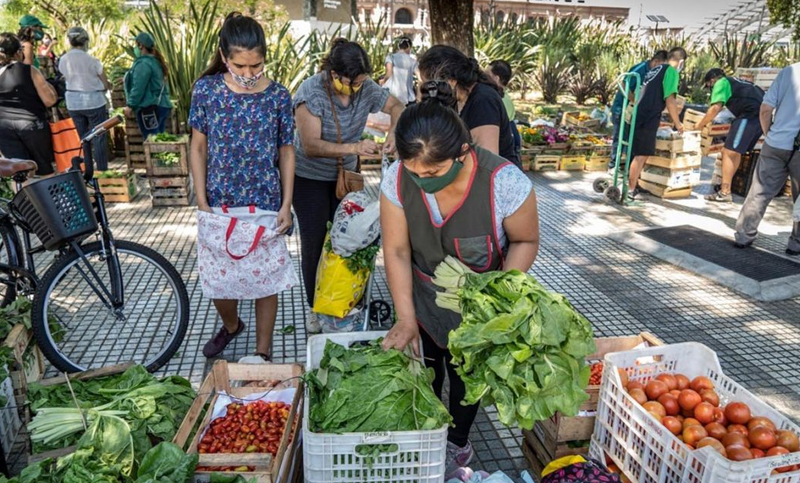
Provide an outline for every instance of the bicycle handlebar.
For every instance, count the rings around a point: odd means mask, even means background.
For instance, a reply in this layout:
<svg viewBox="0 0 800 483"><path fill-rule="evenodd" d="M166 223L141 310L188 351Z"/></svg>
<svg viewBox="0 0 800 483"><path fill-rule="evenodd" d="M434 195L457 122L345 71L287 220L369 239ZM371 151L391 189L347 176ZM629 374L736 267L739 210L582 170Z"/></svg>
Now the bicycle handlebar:
<svg viewBox="0 0 800 483"><path fill-rule="evenodd" d="M124 121L121 116L117 115L98 125L80 142L87 143L92 141L96 137L105 133L114 127L118 125Z"/></svg>

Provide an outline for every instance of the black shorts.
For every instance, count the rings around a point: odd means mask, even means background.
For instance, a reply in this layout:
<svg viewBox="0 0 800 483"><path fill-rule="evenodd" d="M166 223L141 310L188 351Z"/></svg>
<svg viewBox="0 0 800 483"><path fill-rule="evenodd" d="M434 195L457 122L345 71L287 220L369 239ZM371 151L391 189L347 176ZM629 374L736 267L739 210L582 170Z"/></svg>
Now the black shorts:
<svg viewBox="0 0 800 483"><path fill-rule="evenodd" d="M0 125L0 152L4 157L31 160L35 161L37 165L36 175L41 176L54 174L55 157L52 142L52 136L49 124L45 121L26 121L4 120Z"/></svg>
<svg viewBox="0 0 800 483"><path fill-rule="evenodd" d="M658 126L654 129L647 127L638 127L634 133L634 137L631 149L632 153L632 157L641 156L653 156L655 153L656 141Z"/></svg>
<svg viewBox="0 0 800 483"><path fill-rule="evenodd" d="M762 135L763 134L759 118L753 117L751 118L738 118L731 124L731 128L725 140L725 148L738 153L743 154L753 149Z"/></svg>

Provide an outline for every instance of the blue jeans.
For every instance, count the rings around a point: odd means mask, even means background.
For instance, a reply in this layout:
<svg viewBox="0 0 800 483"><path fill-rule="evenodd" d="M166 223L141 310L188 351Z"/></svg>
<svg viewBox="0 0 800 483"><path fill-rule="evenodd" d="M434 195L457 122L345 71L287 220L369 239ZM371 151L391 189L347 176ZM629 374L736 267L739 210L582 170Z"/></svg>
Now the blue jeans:
<svg viewBox="0 0 800 483"><path fill-rule="evenodd" d="M137 123L144 139L151 135L159 134L164 132L166 128L166 123L170 116L172 108L164 107L156 107L156 113L158 120L158 128L155 130L146 130L143 125L142 116L140 110L136 112Z"/></svg>
<svg viewBox="0 0 800 483"><path fill-rule="evenodd" d="M81 138L85 137L94 127L109 119L106 106L87 110L70 110L69 113L76 127L77 132ZM104 135L97 138L92 142L93 148L92 148L94 163L98 171L106 171L108 168L109 150L108 145L108 132Z"/></svg>

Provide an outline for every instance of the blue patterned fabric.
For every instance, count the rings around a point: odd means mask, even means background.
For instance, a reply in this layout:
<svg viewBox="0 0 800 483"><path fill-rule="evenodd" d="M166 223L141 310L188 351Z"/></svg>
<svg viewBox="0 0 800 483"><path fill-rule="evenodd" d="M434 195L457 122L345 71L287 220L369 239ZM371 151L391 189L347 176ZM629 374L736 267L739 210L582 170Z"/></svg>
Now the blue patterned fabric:
<svg viewBox="0 0 800 483"><path fill-rule="evenodd" d="M263 92L252 94L239 94L229 90L221 74L199 78L193 90L189 119L190 126L208 137L207 181L206 189L209 206L216 207L226 205L234 207L254 204L264 210L279 211L281 204L281 187L278 161L280 148L293 144L294 131L291 95L285 87L273 81Z"/></svg>

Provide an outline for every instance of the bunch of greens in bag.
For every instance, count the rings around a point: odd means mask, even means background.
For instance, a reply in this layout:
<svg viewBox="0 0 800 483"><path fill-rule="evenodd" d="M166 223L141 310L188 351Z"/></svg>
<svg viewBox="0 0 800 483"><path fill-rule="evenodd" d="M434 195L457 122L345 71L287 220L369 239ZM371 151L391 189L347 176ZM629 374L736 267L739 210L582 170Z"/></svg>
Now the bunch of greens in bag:
<svg viewBox="0 0 800 483"><path fill-rule="evenodd" d="M506 425L531 429L535 421L548 419L558 412L574 417L588 397L585 391L591 370L585 363L585 357L596 350L590 323L572 307L562 295L549 292L532 277L517 270L476 274L451 256L436 268L434 283L445 291L437 294L437 303L440 307L462 313L462 324L449 334L449 348L458 373L467 387L464 403L473 404L479 401L485 406L493 404L497 407L499 420Z"/></svg>

